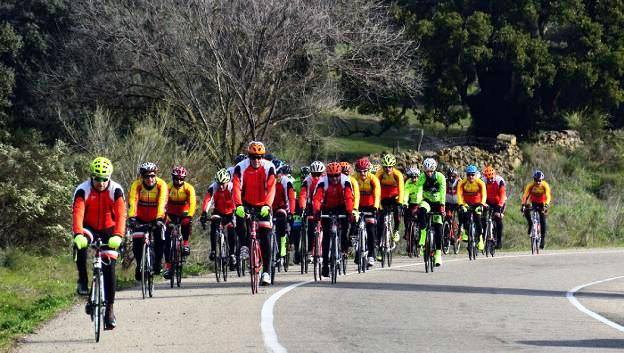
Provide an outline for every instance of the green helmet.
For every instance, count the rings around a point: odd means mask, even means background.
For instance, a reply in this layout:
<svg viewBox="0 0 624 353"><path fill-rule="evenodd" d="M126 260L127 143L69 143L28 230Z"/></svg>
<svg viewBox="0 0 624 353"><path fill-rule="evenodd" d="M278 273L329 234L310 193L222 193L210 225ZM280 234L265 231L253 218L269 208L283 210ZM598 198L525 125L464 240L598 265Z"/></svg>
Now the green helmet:
<svg viewBox="0 0 624 353"><path fill-rule="evenodd" d="M394 167L396 164L396 159L394 155L390 154L387 154L382 157L382 161L381 163L383 167Z"/></svg>
<svg viewBox="0 0 624 353"><path fill-rule="evenodd" d="M224 168L217 171L215 178L218 183L223 184L228 183L231 179L230 175L227 169Z"/></svg>
<svg viewBox="0 0 624 353"><path fill-rule="evenodd" d="M91 162L90 167L91 176L96 177L105 177L109 178L112 174L113 170L113 166L110 160L104 157L97 157Z"/></svg>

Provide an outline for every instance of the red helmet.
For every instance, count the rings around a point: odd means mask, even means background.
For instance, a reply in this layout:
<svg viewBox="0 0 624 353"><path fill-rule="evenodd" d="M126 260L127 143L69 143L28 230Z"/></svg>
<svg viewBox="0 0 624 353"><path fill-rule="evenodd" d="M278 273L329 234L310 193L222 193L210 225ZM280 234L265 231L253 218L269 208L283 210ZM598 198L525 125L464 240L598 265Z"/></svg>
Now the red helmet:
<svg viewBox="0 0 624 353"><path fill-rule="evenodd" d="M362 159L357 160L355 164L355 169L358 171L366 171L370 169L371 164L369 160L365 158L360 158Z"/></svg>
<svg viewBox="0 0 624 353"><path fill-rule="evenodd" d="M495 169L491 166L486 166L483 172L483 174L487 179L491 179L494 178L495 174L496 174Z"/></svg>
<svg viewBox="0 0 624 353"><path fill-rule="evenodd" d="M340 164L342 172L343 173L346 175L350 175L352 170L351 165L349 162L343 161L344 162L340 162Z"/></svg>
<svg viewBox="0 0 624 353"><path fill-rule="evenodd" d="M339 162L332 162L326 165L326 174L329 175L337 175L342 173L342 168Z"/></svg>
<svg viewBox="0 0 624 353"><path fill-rule="evenodd" d="M171 172L172 177L176 177L182 179L184 179L185 178L187 174L187 170L182 166L177 166L173 168L172 173Z"/></svg>
<svg viewBox="0 0 624 353"><path fill-rule="evenodd" d="M266 154L266 150L264 144L261 142L255 141L253 141L249 143L248 147L248 151L247 151L249 155L264 155Z"/></svg>

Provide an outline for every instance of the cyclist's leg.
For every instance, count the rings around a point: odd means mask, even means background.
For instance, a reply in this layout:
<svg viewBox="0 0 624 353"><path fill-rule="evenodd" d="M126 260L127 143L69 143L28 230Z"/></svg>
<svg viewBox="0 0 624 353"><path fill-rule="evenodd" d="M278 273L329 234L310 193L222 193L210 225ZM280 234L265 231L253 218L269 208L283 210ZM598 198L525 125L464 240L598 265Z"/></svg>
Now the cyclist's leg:
<svg viewBox="0 0 624 353"><path fill-rule="evenodd" d="M496 229L496 248L499 249L502 247L503 231L503 207L499 206L495 205L497 206L494 206L494 212L499 214L498 216L494 216L493 219L495 223Z"/></svg>
<svg viewBox="0 0 624 353"><path fill-rule="evenodd" d="M236 216L235 221L236 219L236 224L235 229L239 242L240 249L238 249L239 253L243 247L247 249L247 254L249 254L249 241L247 233L247 223L246 219ZM215 244L212 249L216 249L216 239Z"/></svg>
<svg viewBox="0 0 624 353"><path fill-rule="evenodd" d="M262 254L263 264L263 272L270 273L270 264L271 260L270 258L271 248L270 237L272 230L272 225L270 219L271 215L265 217L258 217L258 228L257 237L260 244Z"/></svg>
<svg viewBox="0 0 624 353"><path fill-rule="evenodd" d="M103 267L104 287L106 298L105 298L108 304L113 304L115 299L116 280L115 267L116 263L116 259L110 258L110 262L107 258L103 258Z"/></svg>
<svg viewBox="0 0 624 353"><path fill-rule="evenodd" d="M161 233L162 229L158 226L153 226L152 229L154 241L155 258L154 265L153 269L155 274L159 274L161 269L163 254L164 250L164 246L167 242L167 236L165 236L164 242L161 238Z"/></svg>
<svg viewBox="0 0 624 353"><path fill-rule="evenodd" d="M187 248L189 247L189 243L190 237L192 233L192 218L188 217L183 217L181 223L181 231L183 238L183 245L186 249Z"/></svg>
<svg viewBox="0 0 624 353"><path fill-rule="evenodd" d="M528 226L527 234L531 234L532 222L530 213L531 209L532 206L526 208L524 214L525 218L527 221L527 228Z"/></svg>
<svg viewBox="0 0 624 353"><path fill-rule="evenodd" d="M135 278L136 280L140 280L140 275L142 256L143 246L144 242L144 238L142 237L132 238L132 243L134 258L136 266L135 271Z"/></svg>
<svg viewBox="0 0 624 353"><path fill-rule="evenodd" d="M211 218L210 235L210 243L211 249L209 257L213 261L215 257L216 247L216 240L217 232L220 226L220 225L224 220L223 216L219 217L217 217Z"/></svg>
<svg viewBox="0 0 624 353"><path fill-rule="evenodd" d="M329 250L330 252L329 246L331 237L331 219L324 218L320 220L323 232L322 243L322 248L323 268L323 272L326 273L329 265Z"/></svg>
<svg viewBox="0 0 624 353"><path fill-rule="evenodd" d="M285 249L286 245L285 243L286 227L287 219L286 214L284 210L276 210L275 215L275 230L277 238L278 247L280 256L285 256Z"/></svg>
<svg viewBox="0 0 624 353"><path fill-rule="evenodd" d="M419 241L418 245L422 248L425 244L426 236L426 219L427 209L424 207L419 207L417 212L418 226L418 235L417 239L419 239Z"/></svg>
<svg viewBox="0 0 624 353"><path fill-rule="evenodd" d="M314 235L316 228L316 221L311 218L311 217L307 220L308 224L308 230L307 228L308 236L308 244L307 248L309 253L311 254L313 246L314 236Z"/></svg>
<svg viewBox="0 0 624 353"><path fill-rule="evenodd" d="M230 215L222 215L222 222L225 232L227 232L229 252L229 255L232 255L236 256L236 238L237 234L235 233L234 217L231 213Z"/></svg>
<svg viewBox="0 0 624 353"><path fill-rule="evenodd" d="M341 233L340 235L341 239L341 249L342 253L347 253L349 248L351 245L351 240L349 235L350 233L350 222L348 221L348 217L346 218L340 219ZM346 214L346 212L342 214Z"/></svg>
<svg viewBox="0 0 624 353"><path fill-rule="evenodd" d="M404 235L403 239L408 240L408 235L409 237L408 230L409 232L408 225L410 224L412 217L412 211L411 213L412 207L415 205L410 204L408 208L404 211Z"/></svg>
<svg viewBox="0 0 624 353"><path fill-rule="evenodd" d="M545 245L545 240L547 228L546 219L546 215L544 212L544 208L542 204L539 215L540 213L540 223L541 237L540 248L543 249Z"/></svg>
<svg viewBox="0 0 624 353"><path fill-rule="evenodd" d="M482 218L481 214L479 212L478 214L476 210L473 210L475 223L476 233L476 234L480 236L483 235Z"/></svg>
<svg viewBox="0 0 624 353"><path fill-rule="evenodd" d="M443 228L443 216L435 214L433 218L432 224L434 232L434 236L435 250L439 252L442 248ZM432 211L439 212L442 205L440 204L432 204L431 207Z"/></svg>
<svg viewBox="0 0 624 353"><path fill-rule="evenodd" d="M165 239L163 244L163 248L165 260L165 270L169 270L171 267L171 236L172 228L168 226L167 225L165 235ZM169 224L169 222L166 223ZM154 233L157 234L159 233Z"/></svg>

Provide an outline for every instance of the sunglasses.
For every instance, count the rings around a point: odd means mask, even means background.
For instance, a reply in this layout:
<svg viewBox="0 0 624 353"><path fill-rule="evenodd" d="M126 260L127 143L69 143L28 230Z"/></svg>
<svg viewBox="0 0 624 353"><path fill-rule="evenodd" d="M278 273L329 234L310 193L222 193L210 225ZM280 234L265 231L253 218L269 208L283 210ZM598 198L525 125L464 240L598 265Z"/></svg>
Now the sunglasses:
<svg viewBox="0 0 624 353"><path fill-rule="evenodd" d="M92 177L92 178L95 182L102 183L109 181L110 178L106 177Z"/></svg>
<svg viewBox="0 0 624 353"><path fill-rule="evenodd" d="M263 158L263 156L261 155L251 155L250 154L249 159L255 160L259 160Z"/></svg>
<svg viewBox="0 0 624 353"><path fill-rule="evenodd" d="M144 179L149 179L154 178L157 176L155 175L145 175L141 177Z"/></svg>
<svg viewBox="0 0 624 353"><path fill-rule="evenodd" d="M471 176L474 177L475 175L475 173L469 173L465 174L469 177Z"/></svg>
<svg viewBox="0 0 624 353"><path fill-rule="evenodd" d="M176 177L172 177L173 181L182 181L186 180L184 178Z"/></svg>
<svg viewBox="0 0 624 353"><path fill-rule="evenodd" d="M340 174L328 174L328 177L331 178L339 178L340 176Z"/></svg>

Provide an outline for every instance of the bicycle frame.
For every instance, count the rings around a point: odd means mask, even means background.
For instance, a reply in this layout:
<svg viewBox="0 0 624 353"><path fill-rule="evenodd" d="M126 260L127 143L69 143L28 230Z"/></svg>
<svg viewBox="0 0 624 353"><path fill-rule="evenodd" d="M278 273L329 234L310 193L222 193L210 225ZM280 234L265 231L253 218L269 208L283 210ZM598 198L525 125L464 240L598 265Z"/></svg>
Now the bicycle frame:
<svg viewBox="0 0 624 353"><path fill-rule="evenodd" d="M172 221L169 225L171 229L170 236L170 257L172 268L173 273L170 279L170 286L172 289L175 281L178 287L180 287L183 264L185 261L185 257L182 252L183 238L181 231L181 225L178 219Z"/></svg>
<svg viewBox="0 0 624 353"><path fill-rule="evenodd" d="M394 222L393 215L394 207L389 208L382 209L384 222L383 231L380 237L380 246L379 246L382 258L381 264L383 269L387 260L388 267L392 266L391 265L392 259L392 251L394 248L394 244L392 240L392 233L394 230Z"/></svg>
<svg viewBox="0 0 624 353"><path fill-rule="evenodd" d="M245 212L247 216L248 228L249 235L250 277L252 294L258 293L258 289L260 277L260 272L263 266L263 261L262 254L257 236L258 223L257 219L258 215L256 210L251 208L246 208Z"/></svg>
<svg viewBox="0 0 624 353"><path fill-rule="evenodd" d="M468 212L468 247L467 245L468 250L469 260L476 260L477 254L478 253L477 242L478 234L476 234L475 212L476 206L470 206L467 212Z"/></svg>
<svg viewBox="0 0 624 353"><path fill-rule="evenodd" d="M539 249L541 241L541 229L540 214L543 211L533 205L530 211L530 216L532 224L530 237L531 243L532 254L539 254Z"/></svg>
<svg viewBox="0 0 624 353"><path fill-rule="evenodd" d="M425 265L426 272L434 272L435 263L434 258L435 253L434 234L434 230L432 226L434 217L437 216L443 217L443 214L440 212L432 212L427 212L426 219L426 235L425 246L423 250L423 257Z"/></svg>
<svg viewBox="0 0 624 353"><path fill-rule="evenodd" d="M336 283L338 271L342 260L342 256L340 247L341 225L338 219L345 219L347 215L331 214L321 215L321 219L330 219L330 228L331 232L329 261L331 282L332 284Z"/></svg>
<svg viewBox="0 0 624 353"><path fill-rule="evenodd" d="M355 255L357 259L358 267L358 273L362 272L366 272L368 261L368 247L367 240L368 236L366 228L366 217L373 216L375 215L371 212L366 212L362 211L360 214L360 219L358 223L358 234L357 239L354 243Z"/></svg>
<svg viewBox="0 0 624 353"><path fill-rule="evenodd" d="M93 260L93 276L90 296L88 305L91 305L91 319L94 323L95 337L96 342L99 342L103 318L105 313L105 309L107 305L104 284L103 272L102 265L103 263L101 255L101 248L103 245L101 238L98 238L89 246L95 250Z"/></svg>

